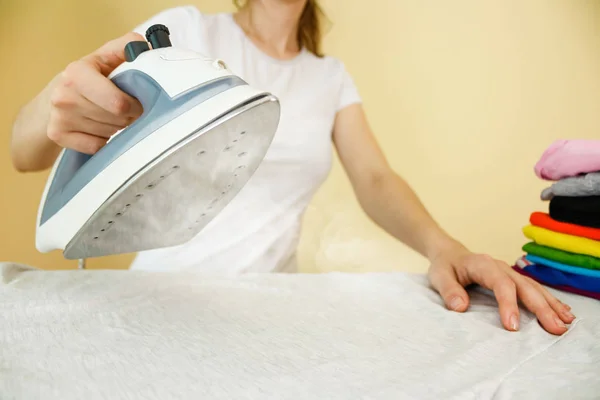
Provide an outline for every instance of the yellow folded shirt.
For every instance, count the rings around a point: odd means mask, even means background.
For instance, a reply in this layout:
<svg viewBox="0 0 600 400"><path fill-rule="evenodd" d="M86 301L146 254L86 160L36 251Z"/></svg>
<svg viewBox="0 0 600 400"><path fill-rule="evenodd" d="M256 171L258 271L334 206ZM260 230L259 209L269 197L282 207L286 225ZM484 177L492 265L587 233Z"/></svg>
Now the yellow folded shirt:
<svg viewBox="0 0 600 400"><path fill-rule="evenodd" d="M600 241L593 240L588 238L561 233L553 231L533 225L528 225L523 228L523 232L526 237L532 240L537 244L577 254L582 254L600 258Z"/></svg>

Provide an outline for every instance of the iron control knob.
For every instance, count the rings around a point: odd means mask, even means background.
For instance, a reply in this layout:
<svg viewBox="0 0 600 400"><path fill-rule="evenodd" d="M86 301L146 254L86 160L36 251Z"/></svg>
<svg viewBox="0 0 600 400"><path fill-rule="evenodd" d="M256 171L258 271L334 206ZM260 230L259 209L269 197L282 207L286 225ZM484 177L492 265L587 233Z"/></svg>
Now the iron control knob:
<svg viewBox="0 0 600 400"><path fill-rule="evenodd" d="M171 42L169 37L170 33L168 28L161 24L156 24L149 27L146 31L146 38L151 45L153 49L155 49L167 47L171 47Z"/></svg>

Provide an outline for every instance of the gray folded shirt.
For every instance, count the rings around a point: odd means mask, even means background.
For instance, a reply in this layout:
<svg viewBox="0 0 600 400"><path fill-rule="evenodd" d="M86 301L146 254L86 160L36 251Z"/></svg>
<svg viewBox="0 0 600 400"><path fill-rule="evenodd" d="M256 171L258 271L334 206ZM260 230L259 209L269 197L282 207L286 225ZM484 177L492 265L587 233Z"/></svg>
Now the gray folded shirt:
<svg viewBox="0 0 600 400"><path fill-rule="evenodd" d="M542 191L541 196L541 200L549 200L556 196L576 197L589 196L596 196L600 195L600 172L594 172L583 175L561 179Z"/></svg>

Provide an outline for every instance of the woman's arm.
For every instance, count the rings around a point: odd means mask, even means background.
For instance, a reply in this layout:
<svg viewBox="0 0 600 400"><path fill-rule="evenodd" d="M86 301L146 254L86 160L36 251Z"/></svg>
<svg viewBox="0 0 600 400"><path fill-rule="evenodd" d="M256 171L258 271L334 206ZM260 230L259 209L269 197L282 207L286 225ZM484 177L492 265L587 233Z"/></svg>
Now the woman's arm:
<svg viewBox="0 0 600 400"><path fill-rule="evenodd" d="M48 137L46 133L50 117L51 103L52 94L59 81L58 75L33 99L19 111L14 122L12 132L10 149L12 162L15 169L20 172L37 171L43 170L49 168L55 160L59 153L60 147Z"/></svg>
<svg viewBox="0 0 600 400"><path fill-rule="evenodd" d="M464 286L478 284L493 291L499 303L499 310L504 328L518 331L519 321L518 299L522 301L527 308L536 315L546 330L555 334L563 334L568 328L564 325L573 321L574 317L566 306L554 297L538 283L515 272L507 264L485 255L475 254L443 231L429 214L409 185L390 168L372 133L361 104L353 104L338 112L334 126L333 139L342 164L348 175L359 202L367 215L389 233L427 258L432 263L427 273L432 286L441 296L449 309L461 312L468 309L469 298Z"/></svg>
<svg viewBox="0 0 600 400"><path fill-rule="evenodd" d="M354 104L341 111L337 117L334 130L334 142L341 161L348 175L358 200L365 213L376 223L389 233L428 259L434 258L437 253L448 246L457 244L434 220L406 181L391 169L371 131L361 105Z"/></svg>

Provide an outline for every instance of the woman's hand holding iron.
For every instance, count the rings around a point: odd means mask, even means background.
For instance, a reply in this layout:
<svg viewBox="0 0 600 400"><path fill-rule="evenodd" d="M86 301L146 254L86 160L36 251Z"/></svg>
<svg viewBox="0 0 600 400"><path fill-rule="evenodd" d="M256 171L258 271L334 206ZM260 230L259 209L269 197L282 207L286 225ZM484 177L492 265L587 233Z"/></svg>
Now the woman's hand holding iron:
<svg viewBox="0 0 600 400"><path fill-rule="evenodd" d="M107 43L96 51L68 65L58 78L54 86L50 99L51 106L47 134L50 139L62 147L67 147L84 153L93 154L103 146L111 135L127 126L142 113L142 108L138 101L117 88L107 77L110 73L124 61L123 50L126 43L135 40L144 40L139 34L131 33L120 38Z"/></svg>
<svg viewBox="0 0 600 400"><path fill-rule="evenodd" d="M45 169L52 165L61 148L69 148L88 154L93 154L105 144L110 136L127 126L143 113L142 106L139 102L119 89L108 79L108 75L125 61L124 54L125 45L130 41L145 40L142 36L136 33L129 33L121 37L108 42L93 52L70 64L48 84L42 92L21 110L14 123L11 146L11 154L14 167L20 171L37 171Z"/></svg>

